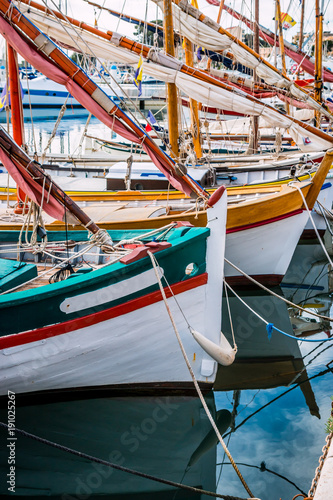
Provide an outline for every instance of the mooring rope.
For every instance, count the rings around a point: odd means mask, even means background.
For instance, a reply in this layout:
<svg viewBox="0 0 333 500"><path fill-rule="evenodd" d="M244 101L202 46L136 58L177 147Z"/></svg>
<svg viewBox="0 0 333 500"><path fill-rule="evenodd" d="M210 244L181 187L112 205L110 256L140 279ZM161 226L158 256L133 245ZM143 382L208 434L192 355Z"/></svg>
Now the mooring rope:
<svg viewBox="0 0 333 500"><path fill-rule="evenodd" d="M225 257L225 262L249 280L264 290L268 293L284 302L290 306L312 315L321 319L326 320L333 323L333 318L310 311L298 305L279 295L265 286L243 271L238 267L226 258Z"/></svg>
<svg viewBox="0 0 333 500"><path fill-rule="evenodd" d="M225 284L238 299L250 310L252 314L256 315L262 322L266 324L266 327L269 340L270 340L273 329L282 334L286 336L295 340L310 342L321 342L332 341L333 337L330 337L322 339L311 339L295 336L287 333L274 326L274 324L269 322L266 320L248 304L232 289L228 283L224 280Z"/></svg>
<svg viewBox="0 0 333 500"><path fill-rule="evenodd" d="M185 350L172 314L168 302L158 271L159 266L155 256L148 250L148 254L151 260L156 277L162 296L165 305L171 322L179 344L181 351L199 397L209 420L222 446L245 489L252 499L254 497L250 489L238 468L229 451L219 431L208 407L202 393Z"/></svg>

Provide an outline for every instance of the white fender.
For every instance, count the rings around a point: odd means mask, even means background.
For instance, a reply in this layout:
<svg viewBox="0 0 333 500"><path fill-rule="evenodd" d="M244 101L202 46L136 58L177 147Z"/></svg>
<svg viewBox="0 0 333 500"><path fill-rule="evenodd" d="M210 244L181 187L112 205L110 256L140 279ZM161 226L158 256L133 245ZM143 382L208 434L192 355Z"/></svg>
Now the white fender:
<svg viewBox="0 0 333 500"><path fill-rule="evenodd" d="M220 345L216 344L197 331L191 328L191 332L194 338L206 353L214 359L215 361L224 366L230 366L234 361L236 353L236 350L232 348L230 344L226 338L221 331L221 336Z"/></svg>

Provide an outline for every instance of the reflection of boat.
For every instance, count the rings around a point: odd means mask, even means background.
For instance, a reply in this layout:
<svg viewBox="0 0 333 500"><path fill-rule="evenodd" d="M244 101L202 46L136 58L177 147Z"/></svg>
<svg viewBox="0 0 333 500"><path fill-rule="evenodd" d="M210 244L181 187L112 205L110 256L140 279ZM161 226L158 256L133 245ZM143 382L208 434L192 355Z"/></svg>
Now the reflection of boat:
<svg viewBox="0 0 333 500"><path fill-rule="evenodd" d="M62 445L120 465L165 479L205 489L214 492L216 483L216 441L210 439L211 426L198 398L174 397L82 399L57 402L53 400L32 406L18 406L16 427ZM109 498L123 498L149 498L163 494L163 499L174 499L177 491L177 498L188 498L189 492L127 474L55 449L18 435L16 465L16 496L27 498L45 497L60 498L92 498L105 494ZM225 433L230 423L231 412L223 410L216 414L214 399L211 394L206 400L221 432ZM5 478L8 471L6 446L0 450L1 475ZM7 485L3 480L0 486L0 494L7 494ZM1 411L1 420L5 419L6 411Z"/></svg>
<svg viewBox="0 0 333 500"><path fill-rule="evenodd" d="M266 324L260 319L236 297L229 292L229 300L232 320L238 352L234 364L229 367L219 367L214 389L220 391L246 389L266 389L290 384L298 375L298 381L303 381L301 388L311 413L318 416L318 407L310 383L306 382L307 376L299 346L298 341L283 335L273 330L270 339L266 329ZM251 309L260 315L265 320L289 335L293 335L293 329L290 319L287 305L278 298L257 289L240 293L241 297ZM222 316L223 332L228 339L232 338L229 316L224 298ZM275 292L282 293L277 288Z"/></svg>

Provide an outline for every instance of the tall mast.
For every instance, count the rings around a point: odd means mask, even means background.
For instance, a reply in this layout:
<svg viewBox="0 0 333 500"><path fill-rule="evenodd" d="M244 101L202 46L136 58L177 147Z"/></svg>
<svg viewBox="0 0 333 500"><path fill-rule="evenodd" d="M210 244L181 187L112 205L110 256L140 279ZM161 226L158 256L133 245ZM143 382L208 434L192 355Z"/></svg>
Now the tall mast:
<svg viewBox="0 0 333 500"><path fill-rule="evenodd" d="M20 147L23 146L24 141L23 116L22 100L21 98L19 76L17 54L11 45L7 43L8 67L8 78L9 84L8 95L10 92L11 108L11 120L14 140ZM17 207L15 210L16 213L22 213L23 205L26 196L22 189L17 186Z"/></svg>
<svg viewBox="0 0 333 500"><path fill-rule="evenodd" d="M259 0L255 0L255 6L254 4L255 14L254 31L253 44L253 48L255 52L259 54ZM258 149L258 138L259 120L258 116L253 116L253 152L256 153ZM253 84L258 80L255 68L253 71Z"/></svg>
<svg viewBox="0 0 333 500"><path fill-rule="evenodd" d="M178 138L179 137L178 130L178 103L177 88L174 83L167 83L167 105L168 117L169 137L169 141L171 149L171 156L178 157L179 153ZM163 0L164 12L164 36L165 52L173 57L175 56L173 23L172 16L172 0Z"/></svg>
<svg viewBox="0 0 333 500"><path fill-rule="evenodd" d="M301 18L300 25L299 44L299 50L302 51L303 42L304 34L304 22L305 4L305 0L301 0ZM297 78L299 75L299 71L300 67L298 67L297 74Z"/></svg>
<svg viewBox="0 0 333 500"><path fill-rule="evenodd" d="M322 102L322 88L323 84L322 77L322 51L323 29L323 2L320 10L320 0L316 0L316 15L315 38L315 82L314 84L315 98L318 102ZM315 126L319 128L320 126L320 113L316 111L315 114Z"/></svg>
<svg viewBox="0 0 333 500"><path fill-rule="evenodd" d="M198 102L191 97L189 100L190 105L191 125L192 133L194 148L197 158L202 158L202 153L200 133L200 125L198 109ZM184 37L185 61L187 65L193 67L194 65L193 49L193 45L191 41Z"/></svg>
<svg viewBox="0 0 333 500"><path fill-rule="evenodd" d="M279 33L279 42L280 54L282 62L282 72L283 76L286 76L286 63L284 45L283 33L282 26L281 11L280 4L280 0L276 0L276 16L274 16L278 19ZM288 103L286 103L286 109L288 115L290 111Z"/></svg>

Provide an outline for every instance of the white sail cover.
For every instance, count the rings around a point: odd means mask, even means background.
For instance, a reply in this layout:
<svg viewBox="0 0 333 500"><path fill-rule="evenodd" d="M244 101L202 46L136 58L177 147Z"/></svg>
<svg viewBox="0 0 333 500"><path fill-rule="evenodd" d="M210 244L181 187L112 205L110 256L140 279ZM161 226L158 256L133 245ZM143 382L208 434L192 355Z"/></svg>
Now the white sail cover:
<svg viewBox="0 0 333 500"><path fill-rule="evenodd" d="M286 89L297 99L308 103L312 109L320 110L324 114L330 119L332 119L331 113L323 109L321 105L306 92L275 68L273 68L264 60L255 56L247 47L244 47L234 41L230 34L215 22L206 16L205 23L199 20L201 12L193 7L187 1L181 0L181 5L185 11L184 11L176 5L172 4L174 28L193 43L213 51L219 51L230 50L238 62L252 69L255 69L258 76L264 80L267 84ZM163 0L153 0L159 7L163 10ZM217 32L219 28L223 30L224 34Z"/></svg>
<svg viewBox="0 0 333 500"><path fill-rule="evenodd" d="M150 60L143 60L143 73L169 83L175 83L180 90L190 97L207 106L215 107L219 109L237 112L241 111L247 115L262 116L270 127L288 130L300 149L305 152L326 150L333 146L333 139L327 134L321 134L326 138L320 137L313 132L308 130L306 125L301 125L294 122L292 117L285 115L256 99L248 97L246 93L232 87L222 88L218 85L218 80L216 85L206 82L194 76L180 72L182 63L176 59L166 55L162 52L152 52ZM80 51L86 54L99 57L105 60L123 62L137 68L140 55L118 46L120 35L114 34L114 42L103 39L95 35L36 10L24 4L20 4L21 9L28 18L35 23L38 28L51 38L73 48L77 47ZM216 32L213 33L216 39Z"/></svg>

